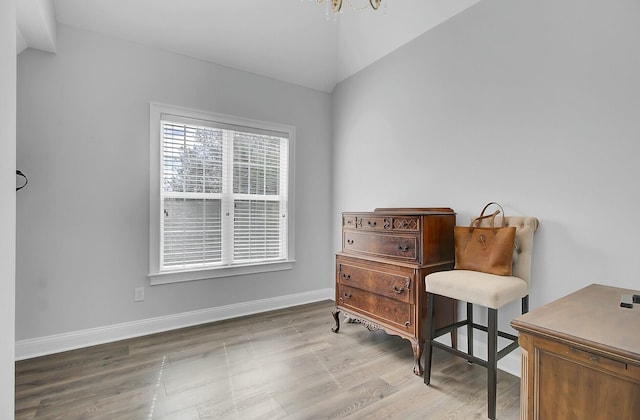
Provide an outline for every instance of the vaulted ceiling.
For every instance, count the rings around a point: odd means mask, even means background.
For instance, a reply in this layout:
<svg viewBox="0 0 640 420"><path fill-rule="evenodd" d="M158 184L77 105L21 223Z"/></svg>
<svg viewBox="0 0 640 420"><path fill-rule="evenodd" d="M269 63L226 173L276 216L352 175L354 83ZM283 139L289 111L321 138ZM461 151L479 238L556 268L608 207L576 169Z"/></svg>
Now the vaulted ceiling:
<svg viewBox="0 0 640 420"><path fill-rule="evenodd" d="M331 92L336 84L425 32L474 4L480 0L383 0L383 6L377 11L370 10L367 0L345 0L343 11L336 17L315 0L48 0L19 0L17 4L17 44L18 53L29 47L55 53L57 24L62 24L161 49L323 91Z"/></svg>

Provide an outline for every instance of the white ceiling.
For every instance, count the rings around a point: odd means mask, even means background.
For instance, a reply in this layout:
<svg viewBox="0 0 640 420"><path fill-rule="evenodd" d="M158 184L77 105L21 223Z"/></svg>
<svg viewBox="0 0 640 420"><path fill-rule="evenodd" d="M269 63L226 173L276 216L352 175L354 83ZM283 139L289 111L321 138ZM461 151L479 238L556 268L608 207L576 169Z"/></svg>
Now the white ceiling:
<svg viewBox="0 0 640 420"><path fill-rule="evenodd" d="M383 0L383 6L375 12L368 7L363 11L353 10L349 5L356 7L369 4L367 0L346 0L342 11L335 20L330 12L330 19L325 18L325 5L318 5L315 0L19 0L17 11L18 35L18 53L27 47L55 52L55 22L150 46L323 91L331 92L336 84L428 30L479 1L475 0Z"/></svg>

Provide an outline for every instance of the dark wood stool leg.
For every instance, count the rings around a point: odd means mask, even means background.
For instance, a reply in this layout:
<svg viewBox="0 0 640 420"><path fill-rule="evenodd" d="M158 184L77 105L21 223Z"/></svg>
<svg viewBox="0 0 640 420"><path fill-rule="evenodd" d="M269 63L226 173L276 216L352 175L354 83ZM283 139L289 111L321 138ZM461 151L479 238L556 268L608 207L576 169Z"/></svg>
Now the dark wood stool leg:
<svg viewBox="0 0 640 420"><path fill-rule="evenodd" d="M488 400L488 418L494 420L496 417L496 400L497 366L497 338L498 334L497 321L497 309L488 308L488 345L487 349L488 353L487 368L488 374L487 378Z"/></svg>
<svg viewBox="0 0 640 420"><path fill-rule="evenodd" d="M529 297L528 295L524 297L523 297L521 301L522 303L522 312L520 313L524 314L528 313L529 309Z"/></svg>
<svg viewBox="0 0 640 420"><path fill-rule="evenodd" d="M473 324L473 307L472 303L467 302L466 308L467 312L466 317L467 315L467 351L468 355L473 356L473 329L474 331ZM470 364L473 362L467 362Z"/></svg>
<svg viewBox="0 0 640 420"><path fill-rule="evenodd" d="M428 385L430 382L430 378L432 362L432 352L433 348L432 344L435 328L434 316L435 314L435 299L433 293L427 293L427 330L425 346L425 358L424 379L424 383Z"/></svg>

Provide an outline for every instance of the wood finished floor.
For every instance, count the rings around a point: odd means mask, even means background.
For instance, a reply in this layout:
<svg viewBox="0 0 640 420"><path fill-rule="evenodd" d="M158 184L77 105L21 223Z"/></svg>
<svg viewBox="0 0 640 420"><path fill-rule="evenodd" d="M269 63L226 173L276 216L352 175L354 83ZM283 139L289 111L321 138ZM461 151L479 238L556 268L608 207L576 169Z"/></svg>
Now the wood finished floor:
<svg viewBox="0 0 640 420"><path fill-rule="evenodd" d="M424 385L422 378L412 374L413 358L410 342L381 332L370 332L360 325L343 323L338 334L333 333L332 302L326 301L262 314L214 323L22 361L16 363L16 419L313 419L345 417L375 419L486 419L486 370L439 350L435 350L431 386ZM519 415L519 378L503 372L498 372L498 419L517 419Z"/></svg>

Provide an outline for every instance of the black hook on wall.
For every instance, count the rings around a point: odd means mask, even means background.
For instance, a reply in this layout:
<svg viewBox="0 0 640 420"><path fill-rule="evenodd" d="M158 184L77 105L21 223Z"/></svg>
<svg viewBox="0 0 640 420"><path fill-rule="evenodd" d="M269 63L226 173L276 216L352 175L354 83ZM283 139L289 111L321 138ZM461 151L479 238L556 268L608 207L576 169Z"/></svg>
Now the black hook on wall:
<svg viewBox="0 0 640 420"><path fill-rule="evenodd" d="M24 178L24 183L22 186L18 187L16 187L16 191L17 191L23 188L28 184L28 180L25 174L23 174L20 170L16 170L16 175Z"/></svg>

